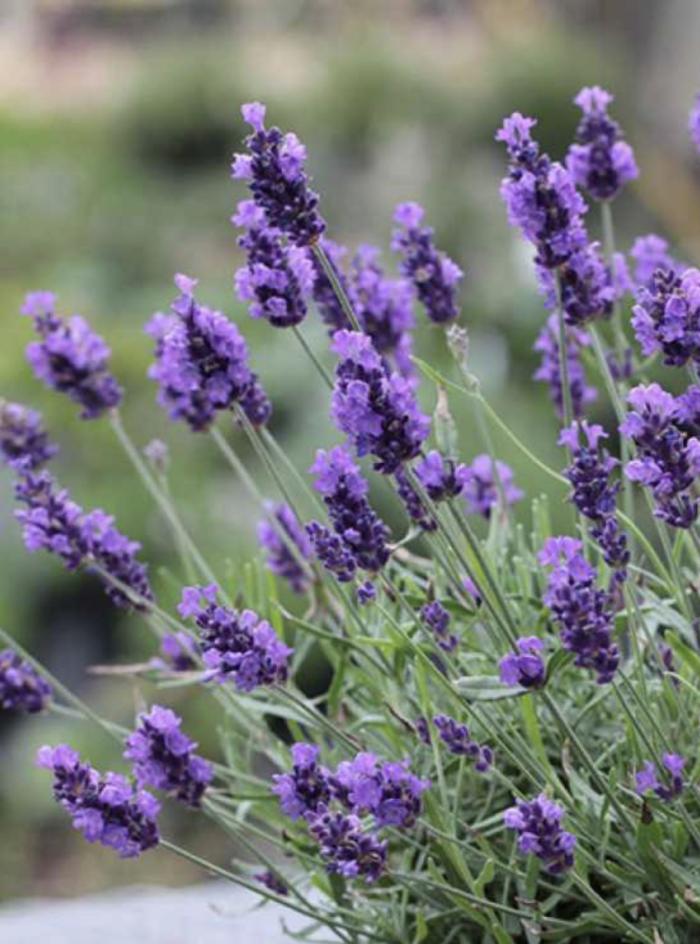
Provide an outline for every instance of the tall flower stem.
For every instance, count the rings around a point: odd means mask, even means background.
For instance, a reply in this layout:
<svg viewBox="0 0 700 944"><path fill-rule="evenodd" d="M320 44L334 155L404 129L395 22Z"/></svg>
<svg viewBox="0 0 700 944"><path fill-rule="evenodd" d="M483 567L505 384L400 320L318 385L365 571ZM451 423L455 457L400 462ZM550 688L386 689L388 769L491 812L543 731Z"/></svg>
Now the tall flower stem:
<svg viewBox="0 0 700 944"><path fill-rule="evenodd" d="M119 412L115 409L111 411L110 416L111 425L116 437L146 488L153 498L182 543L187 549L203 576L211 583L218 583L214 573L192 539L179 517L172 504L156 483L134 444L123 426Z"/></svg>
<svg viewBox="0 0 700 944"><path fill-rule="evenodd" d="M316 258L323 269L325 274L329 280L344 313L348 319L354 331L360 332L362 330L351 304L343 287L337 277L333 266L321 244L316 241L311 248Z"/></svg>
<svg viewBox="0 0 700 944"><path fill-rule="evenodd" d="M297 325L293 325L292 329L294 334L302 348L313 364L326 386L331 390L333 389L333 381L327 370L316 356Z"/></svg>

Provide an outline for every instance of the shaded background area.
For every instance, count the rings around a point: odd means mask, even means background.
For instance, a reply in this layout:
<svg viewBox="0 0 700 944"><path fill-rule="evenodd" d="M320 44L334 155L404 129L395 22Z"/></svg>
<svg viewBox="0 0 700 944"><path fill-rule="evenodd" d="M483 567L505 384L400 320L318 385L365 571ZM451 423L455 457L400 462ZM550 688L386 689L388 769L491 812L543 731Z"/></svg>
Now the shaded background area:
<svg viewBox="0 0 700 944"><path fill-rule="evenodd" d="M199 278L201 301L220 307L243 326L251 344L253 361L274 401L273 430L304 470L316 447L334 443L324 390L288 336L251 321L232 293L232 275L240 262L229 218L243 189L228 178L229 160L244 133L238 105L254 97L268 102L270 121L295 130L309 148L309 163L332 236L350 246L375 241L387 251L394 203L406 199L423 201L440 243L466 271L463 323L470 329L472 365L493 402L543 459L556 462L555 426L546 391L529 381L537 363L530 349L544 317L524 247L507 227L497 188L506 160L492 138L503 116L515 109L539 115L542 146L560 157L570 141L579 115L570 100L582 84L604 84L617 94L615 111L636 151L643 177L616 202L619 247L627 249L634 236L656 229L688 260L700 257L700 162L687 141L686 115L700 80L697 63L700 5L690 0L596 2L543 0L278 0L5 0L0 6L0 299L2 310L1 396L40 408L62 448L55 472L81 504L115 512L122 530L139 539L168 600L166 568L175 564L167 532L137 485L105 422L80 423L71 404L48 394L30 374L22 353L32 327L17 314L24 292L44 287L58 293L60 311L86 315L113 347L113 369L127 389L124 419L142 447L155 434L167 440L173 455L172 488L207 553L232 573L254 552L257 513L207 438L167 424L146 378L151 346L141 327L154 310L168 308L176 270ZM0 731L0 898L31 894L76 894L127 881L188 881L193 874L163 854L125 865L81 842L51 803L46 776L30 767L38 743L70 739L99 765L119 765L113 745L86 728L51 719L24 721L2 716ZM89 577L67 576L53 559L25 555L12 514L11 478L0 477L0 620L100 711L126 723L150 691L85 675L88 664L149 658L154 648L144 626L114 610ZM167 824L213 859L227 855L225 845L196 817ZM188 722L205 749L215 746L215 722L195 696L187 705ZM426 359L446 359L442 334L419 320L415 348ZM466 407L455 401L463 456L468 459L483 449ZM503 441L498 452L513 465L520 485L533 496L544 484ZM316 350L324 350L324 331L312 314L304 328ZM387 519L398 521L396 506L376 496Z"/></svg>

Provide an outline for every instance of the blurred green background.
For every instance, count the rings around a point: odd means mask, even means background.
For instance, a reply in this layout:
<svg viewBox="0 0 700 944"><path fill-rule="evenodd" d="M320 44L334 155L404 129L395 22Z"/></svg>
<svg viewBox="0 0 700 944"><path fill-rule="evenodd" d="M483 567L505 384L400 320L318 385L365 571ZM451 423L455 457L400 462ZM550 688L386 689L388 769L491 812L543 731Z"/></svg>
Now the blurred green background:
<svg viewBox="0 0 700 944"><path fill-rule="evenodd" d="M553 416L546 391L529 380L537 363L530 348L543 319L525 248L508 229L497 189L506 161L492 137L503 116L516 109L538 115L540 141L557 157L567 148L578 117L570 99L583 84L603 83L617 94L615 110L637 152L643 176L616 204L618 244L625 249L635 235L657 229L688 259L699 257L700 213L697 162L685 137L686 114L699 81L696 56L700 6L691 0L608 2L523 0L71 0L4 0L0 5L0 299L3 316L0 395L41 409L62 449L54 470L80 503L113 511L122 530L141 541L160 589L168 584L158 569L175 564L170 539L103 422L81 423L70 403L47 393L31 375L23 354L32 326L17 313L26 290L55 290L62 313L83 313L112 345L114 371L127 389L124 420L141 447L158 434L173 451L172 489L206 552L234 573L255 551L256 512L208 438L168 424L145 377L151 346L141 327L154 310L168 309L177 270L198 277L202 301L222 308L243 327L251 343L253 361L274 401L273 430L303 470L317 447L333 443L326 392L289 336L251 321L232 293L232 275L240 262L229 218L243 189L229 179L229 160L244 133L238 106L253 97L268 102L270 121L297 132L308 146L310 166L332 237L350 245L374 241L387 251L393 205L408 198L424 202L441 244L464 268L463 321L470 331L472 365L492 401L544 460L557 462ZM131 881L187 882L194 873L163 855L124 864L80 841L51 802L46 775L32 769L33 752L41 742L70 739L98 764L119 765L113 744L88 729L53 719L1 718L0 727L0 899L28 895L72 895ZM149 691L125 681L96 679L84 671L89 664L150 658L154 645L142 624L114 610L91 578L65 574L48 555L26 556L14 521L11 477L1 473L0 621L100 711L126 723ZM185 817L171 825L214 859L226 851L198 819ZM417 352L448 367L442 334L421 320L416 335ZM465 459L483 449L466 403L453 402ZM214 724L197 698L188 704L188 725L207 749L215 744ZM545 483L501 440L497 448L531 496ZM314 348L324 351L325 332L312 314L303 328ZM396 508L377 495L384 514L396 522ZM252 462L244 442L231 430L239 452ZM256 474L272 498L275 492L259 469Z"/></svg>

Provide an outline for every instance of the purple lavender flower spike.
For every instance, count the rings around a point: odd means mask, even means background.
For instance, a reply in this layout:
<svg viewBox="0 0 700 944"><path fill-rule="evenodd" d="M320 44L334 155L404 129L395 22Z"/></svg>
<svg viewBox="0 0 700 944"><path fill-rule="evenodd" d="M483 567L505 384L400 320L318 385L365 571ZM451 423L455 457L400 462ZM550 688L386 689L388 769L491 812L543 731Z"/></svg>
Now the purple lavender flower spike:
<svg viewBox="0 0 700 944"><path fill-rule="evenodd" d="M392 249L401 254L402 260L400 268L402 275L412 283L429 319L436 324L446 324L458 318L457 290L464 273L447 255L438 251L435 246L433 229L421 225L424 214L424 209L415 203L398 204L393 218L398 225L393 234Z"/></svg>
<svg viewBox="0 0 700 944"><path fill-rule="evenodd" d="M358 604L362 606L368 605L376 599L377 593L376 586L370 581L365 581L357 587L357 596Z"/></svg>
<svg viewBox="0 0 700 944"><path fill-rule="evenodd" d="M621 128L608 114L607 110L614 97L598 86L583 88L574 100L584 113L576 132L576 143L570 147L566 164L577 185L586 190L594 200L604 201L613 199L624 185L638 176L638 170L632 149L622 138Z"/></svg>
<svg viewBox="0 0 700 944"><path fill-rule="evenodd" d="M19 473L35 471L50 460L58 451L58 447L50 441L44 428L41 415L21 404L4 401L0 401L0 456L5 464Z"/></svg>
<svg viewBox="0 0 700 944"><path fill-rule="evenodd" d="M314 271L313 298L322 320L332 336L336 331L343 329L349 330L352 326L342 306L335 290L322 265L312 252L311 257ZM348 297L350 290L347 278L343 270L342 262L347 253L346 248L334 242L323 235L319 243L325 254L326 258L334 273L337 280Z"/></svg>
<svg viewBox="0 0 700 944"><path fill-rule="evenodd" d="M661 269L665 271L680 275L683 267L668 253L669 245L667 241L655 234L651 233L645 236L638 237L633 244L630 253L635 263L634 281L638 287L649 286L657 269Z"/></svg>
<svg viewBox="0 0 700 944"><path fill-rule="evenodd" d="M454 719L445 715L437 715L433 720L441 739L451 754L470 757L474 762L475 770L484 774L491 766L493 762L493 752L488 746L480 745L472 739L468 726L460 724Z"/></svg>
<svg viewBox="0 0 700 944"><path fill-rule="evenodd" d="M237 214L233 218L233 222L247 231L238 240L238 244L247 252L247 264L236 272L235 285L239 300L249 303L250 317L266 319L272 326L284 328L299 324L305 318L307 311L305 297L311 292L314 282L314 269L306 250L297 246L287 246L280 231L268 225L263 211L251 199L239 203Z"/></svg>
<svg viewBox="0 0 700 944"><path fill-rule="evenodd" d="M421 811L421 796L431 785L429 780L419 778L410 772L410 762L380 762L374 754L362 751L351 761L341 762L329 780L332 796L357 815L372 813L376 828L391 826L399 828L408 828L414 825Z"/></svg>
<svg viewBox="0 0 700 944"><path fill-rule="evenodd" d="M94 419L118 405L122 397L122 389L107 368L111 351L102 338L92 331L86 320L76 315L64 320L55 314L55 297L46 291L27 294L21 313L33 318L35 329L42 340L27 345L27 358L35 374L47 387L65 393L82 407L81 418Z"/></svg>
<svg viewBox="0 0 700 944"><path fill-rule="evenodd" d="M291 773L273 775L273 792L278 796L281 808L285 815L294 820L304 817L309 817L324 811L327 807L331 797L328 771L318 764L319 748L314 745L298 742L292 746L291 751L293 768Z"/></svg>
<svg viewBox="0 0 700 944"><path fill-rule="evenodd" d="M438 600L423 605L420 612L421 620L433 635L438 646L446 652L454 652L460 640L456 635L449 632L450 614Z"/></svg>
<svg viewBox="0 0 700 944"><path fill-rule="evenodd" d="M329 451L318 450L315 461L310 470L316 477L314 485L323 497L336 533L358 567L371 573L379 572L388 560L389 552L387 545L388 529L371 507L367 499L368 485L345 448L338 445ZM314 534L307 530L315 544L317 553L323 558Z"/></svg>
<svg viewBox="0 0 700 944"><path fill-rule="evenodd" d="M407 475L405 469L399 468L394 474L397 493L411 521L423 530L428 532L437 530L437 523L426 507L418 491L414 488Z"/></svg>
<svg viewBox="0 0 700 944"><path fill-rule="evenodd" d="M72 816L74 827L79 830L88 842L96 842L113 849L123 858L133 858L158 844L159 836L156 818L160 810L158 801L147 791L134 789L125 777L109 772L103 775L89 765L81 762L78 754L66 744L52 748L47 746L40 748L37 757L38 765L52 771L54 778L53 788L55 800Z"/></svg>
<svg viewBox="0 0 700 944"><path fill-rule="evenodd" d="M657 269L648 283L641 286L637 294L637 303L633 309L632 323L638 341L645 357L661 350L664 356L664 363L670 366L683 366L689 362L700 363L700 269L688 268L681 275L670 269Z"/></svg>
<svg viewBox="0 0 700 944"><path fill-rule="evenodd" d="M121 534L114 526L114 519L98 508L88 513L71 500L67 491L59 488L48 472L28 474L15 484L16 499L28 507L14 513L22 526L25 546L30 553L43 549L59 556L67 569L73 571L82 566L97 565L116 581L127 586L135 596L130 595L101 575L107 594L118 607L126 608L147 609L153 594L147 577L147 568L135 558L140 545Z"/></svg>
<svg viewBox="0 0 700 944"><path fill-rule="evenodd" d="M289 584L293 592L300 594L305 593L311 585L312 577L311 570L302 563L311 560L313 553L313 546L309 537L288 505L280 503L267 503L266 509L269 516L277 523L276 528L268 518L258 524L258 540L267 553L267 565L271 572L285 579Z"/></svg>
<svg viewBox="0 0 700 944"><path fill-rule="evenodd" d="M616 499L620 486L619 482L610 482L610 476L620 463L605 450L599 447L600 441L608 437L602 427L585 421L574 423L560 434L559 443L568 447L573 461L563 472L573 487L570 499L579 511L592 522L591 535L599 545L606 563L614 570L616 583L625 580L630 556L626 534L620 529L616 514Z"/></svg>
<svg viewBox="0 0 700 944"><path fill-rule="evenodd" d="M558 268L559 296L557 290L555 277L551 269L544 266L536 266L537 280L547 308L556 309L560 298L566 324L579 328L592 320L610 317L618 293L612 273L602 257L598 243L591 243L575 250Z"/></svg>
<svg viewBox="0 0 700 944"><path fill-rule="evenodd" d="M497 459L494 467L494 462L488 454L482 454L475 457L471 464L465 468L463 475L464 482L461 494L465 502L467 513L478 514L489 519L493 510L501 503L501 489L506 505L512 505L523 498L523 492L515 485L512 469L506 464Z"/></svg>
<svg viewBox="0 0 700 944"><path fill-rule="evenodd" d="M544 648L543 640L534 637L520 637L516 642L518 653L510 652L499 661L499 672L500 680L505 684L511 686L520 686L526 688L540 688L545 682L545 665L541 655Z"/></svg>
<svg viewBox="0 0 700 944"><path fill-rule="evenodd" d="M200 646L208 678L220 683L232 681L240 691L248 692L259 686L285 682L288 674L288 660L293 651L278 638L269 623L250 610L236 611L217 604L218 588L214 584L204 587L184 587L178 611L183 618L193 618L200 631Z"/></svg>
<svg viewBox="0 0 700 944"><path fill-rule="evenodd" d="M253 129L245 140L248 154L234 156L232 167L232 178L246 180L255 202L264 212L271 226L280 230L297 246L313 245L325 230L325 223L317 210L318 196L310 187L308 177L303 168L306 157L306 148L293 133L283 134L278 127L266 128L264 123L266 108L260 102L244 104L241 110L244 119Z"/></svg>
<svg viewBox="0 0 700 944"><path fill-rule="evenodd" d="M325 811L311 820L310 831L318 843L321 856L326 862L327 871L331 874L337 874L347 878L363 878L368 885L377 881L385 870L387 861L387 842L378 840L373 834L363 830L361 821L358 817L337 812Z"/></svg>
<svg viewBox="0 0 700 944"><path fill-rule="evenodd" d="M29 662L25 661L11 649L0 651L0 710L33 714L42 711L48 704L52 696L52 690L49 684L34 668Z"/></svg>
<svg viewBox="0 0 700 944"><path fill-rule="evenodd" d="M394 473L403 463L417 456L430 428L430 419L419 410L413 383L395 372L388 375L379 355L368 336L359 332L339 331L334 335L332 349L340 358L336 371L336 382L332 400L332 417L339 429L348 435L359 455L372 454L375 458L374 468L385 474Z"/></svg>
<svg viewBox="0 0 700 944"><path fill-rule="evenodd" d="M554 162L545 154L540 154L539 145L532 139L531 130L536 124L535 120L516 112L506 119L496 135L496 140L505 142L510 158L509 174L502 182L501 195L506 205L510 224L521 229L523 234L536 248L536 263L546 268L557 269L588 242L582 216L588 210L568 170L558 162Z"/></svg>
<svg viewBox="0 0 700 944"><path fill-rule="evenodd" d="M563 419L563 388L560 374L559 353L559 332L557 315L551 315L542 329L532 349L542 354L542 360L540 366L534 374L533 379L547 383L550 391L550 396L558 417ZM566 326L566 347L573 416L577 419L584 415L586 406L597 398L597 392L595 388L587 384L580 351L592 343L586 331Z"/></svg>
<svg viewBox="0 0 700 944"><path fill-rule="evenodd" d="M461 463L456 463L451 459L443 457L441 453L436 450L432 450L415 466L415 474L432 500L438 502L461 495L467 480L470 476L467 467Z"/></svg>
<svg viewBox="0 0 700 944"><path fill-rule="evenodd" d="M688 127L692 141L699 154L700 152L700 94L698 94L695 99L694 103L689 114Z"/></svg>
<svg viewBox="0 0 700 944"><path fill-rule="evenodd" d="M254 874L254 878L276 895L287 896L289 893L289 888L285 881L276 873L270 870L264 870L266 871Z"/></svg>
<svg viewBox="0 0 700 944"><path fill-rule="evenodd" d="M692 490L695 479L700 473L700 440L694 436L688 436L684 424L688 401L679 402L655 383L647 386L640 385L631 390L627 399L632 409L620 427L621 433L635 442L638 456L627 464L625 472L629 479L650 488L656 504L655 514L674 527L689 528L698 517L698 500L694 496Z"/></svg>
<svg viewBox="0 0 700 944"><path fill-rule="evenodd" d="M611 681L619 665L619 650L612 637L614 618L613 602L610 594L596 588L597 573L581 554L582 545L580 541L567 537L552 537L547 540L538 556L539 563L551 568L544 600L560 630L560 636L564 649L574 654L576 666L593 670L598 684L603 684Z"/></svg>
<svg viewBox="0 0 700 944"><path fill-rule="evenodd" d="M327 570L335 575L339 582L349 582L354 579L357 568L357 564L353 553L340 536L315 520L306 525L306 532L312 544L315 555Z"/></svg>
<svg viewBox="0 0 700 944"><path fill-rule="evenodd" d="M413 372L413 365L411 360L412 344L411 332L414 326L413 303L413 289L411 283L404 279L391 279L386 277L378 261L380 252L375 246L362 245L358 249L351 263L348 287L348 293L353 309L364 332L370 336L377 352L403 376L410 376Z"/></svg>
<svg viewBox="0 0 700 944"><path fill-rule="evenodd" d="M220 312L201 306L194 298L195 280L178 274L174 279L180 294L171 307L171 314L155 314L146 326L146 330L156 341L155 362L149 369L149 376L159 383L158 401L174 420L184 420L195 431L206 430L213 422L218 411L231 409L238 402L254 425L262 425L269 417L272 408L248 363L248 347L237 327Z"/></svg>
<svg viewBox="0 0 700 944"><path fill-rule="evenodd" d="M518 849L523 854L533 854L541 860L549 874L558 875L573 867L576 836L562 829L561 823L564 813L562 808L543 793L531 801L517 800L515 805L504 812L504 822L507 828L518 832Z"/></svg>
<svg viewBox="0 0 700 944"><path fill-rule="evenodd" d="M193 751L197 745L181 731L181 720L172 710L154 705L148 713L143 713L139 716L137 729L127 738L124 757L132 762L134 774L140 786L148 786L162 790L189 806L196 808L200 806L203 793L213 778L213 767Z"/></svg>
<svg viewBox="0 0 700 944"><path fill-rule="evenodd" d="M666 773L667 784L659 781L656 765L651 761L645 762L642 768L635 774L635 788L638 795L643 795L651 789L662 801L669 802L679 796L684 789L683 770L687 761L682 756L666 752L662 757L662 763Z"/></svg>

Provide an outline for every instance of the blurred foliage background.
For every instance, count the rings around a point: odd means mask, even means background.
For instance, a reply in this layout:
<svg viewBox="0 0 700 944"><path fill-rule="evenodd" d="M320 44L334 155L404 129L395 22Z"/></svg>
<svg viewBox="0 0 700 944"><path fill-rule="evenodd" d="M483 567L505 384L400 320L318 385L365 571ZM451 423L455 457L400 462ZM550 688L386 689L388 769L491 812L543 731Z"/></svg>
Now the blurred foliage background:
<svg viewBox="0 0 700 944"><path fill-rule="evenodd" d="M164 569L174 562L169 537L103 422L81 423L70 403L48 394L30 374L23 354L32 326L17 313L26 290L44 288L57 292L61 312L85 314L113 347L113 369L126 388L125 421L141 447L158 434L172 450L172 489L205 550L233 574L255 551L256 512L209 440L168 424L146 376L151 346L141 327L153 311L168 308L176 270L200 278L200 299L221 308L245 328L258 369L274 401L273 430L303 470L317 447L334 443L325 391L289 337L250 320L232 293L232 275L240 261L229 216L243 192L228 176L229 160L244 133L238 106L253 97L268 102L270 121L297 132L309 148L309 163L332 236L350 246L375 241L387 251L393 205L403 199L423 201L440 243L466 271L463 322L470 330L472 366L493 402L543 459L557 461L552 413L546 391L529 380L537 363L530 349L543 318L525 248L508 229L497 191L505 156L492 138L503 116L516 109L539 116L539 139L554 156L563 155L578 120L570 99L583 84L604 84L617 94L615 111L637 153L643 176L616 204L619 246L626 249L634 236L655 229L668 237L686 260L700 257L698 161L685 137L686 114L700 80L696 59L700 6L692 0L562 0L37 0L4 0L0 5L0 302L3 314L0 395L40 408L62 449L54 470L80 503L113 511L122 530L142 541L157 582L168 585ZM69 738L99 765L119 765L113 744L87 728L51 718L23 720L2 716L0 725L0 899L22 895L72 895L129 881L191 881L193 872L162 854L125 864L81 842L51 803L46 776L31 768L37 745ZM96 583L86 576L68 576L47 555L26 556L13 517L11 477L0 478L0 622L102 712L126 724L149 691L124 681L98 679L85 671L90 664L150 658L154 646L141 624L112 609ZM226 853L196 817L171 823L212 858ZM188 704L188 724L206 749L215 745L215 722L195 697ZM453 402L464 458L483 450L466 403ZM420 320L415 345L422 357L447 363L442 334ZM531 496L545 483L501 440L497 448ZM312 314L304 328L312 345L323 352L326 334ZM396 507L376 495L386 519L398 521Z"/></svg>

